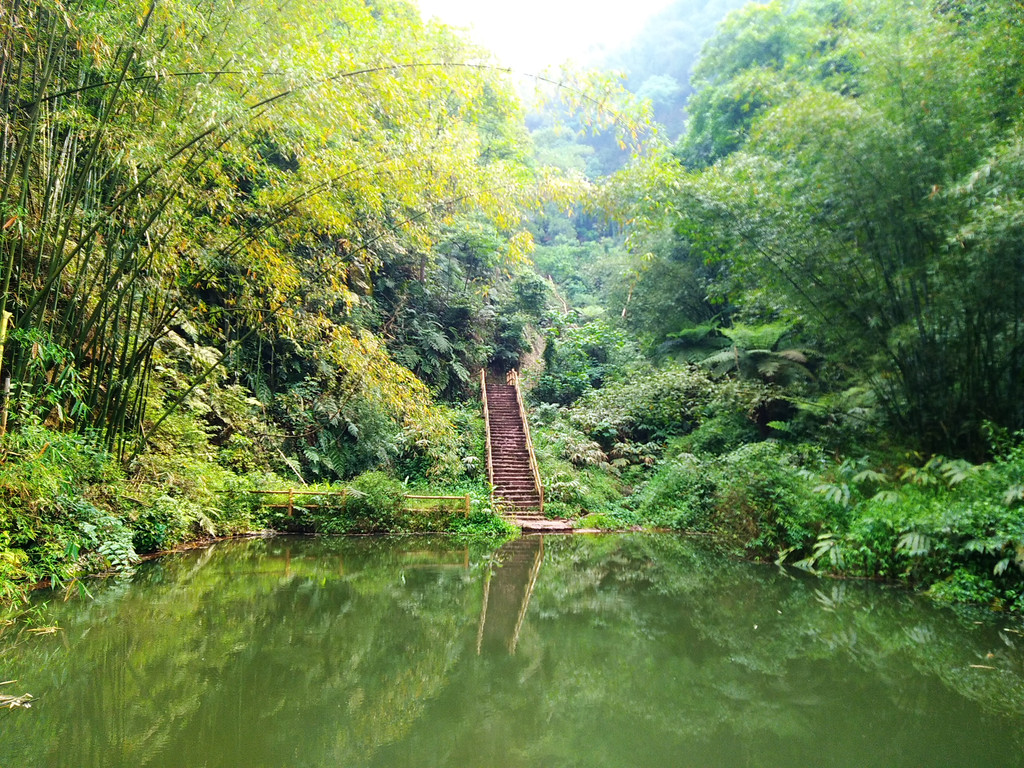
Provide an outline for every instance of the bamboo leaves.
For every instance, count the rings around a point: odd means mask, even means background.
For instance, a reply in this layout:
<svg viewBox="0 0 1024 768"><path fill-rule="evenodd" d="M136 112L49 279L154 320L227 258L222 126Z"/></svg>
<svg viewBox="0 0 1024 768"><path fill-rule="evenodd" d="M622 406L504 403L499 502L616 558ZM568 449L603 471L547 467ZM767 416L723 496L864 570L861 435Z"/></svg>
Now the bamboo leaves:
<svg viewBox="0 0 1024 768"><path fill-rule="evenodd" d="M515 113L508 88L446 29L423 24L405 3L368 6L351 0L251 3L243 14L229 1L163 0L139 9L126 1L64 9L49 0L34 0L0 19L0 107L0 210L4 288L0 311L11 312L16 333L2 361L24 414L32 392L67 369L80 384L57 407L77 413L76 428L98 430L109 445L122 445L148 421L148 435L166 416L146 412L154 349L173 323L193 321L202 340L221 348L221 355L168 403L172 410L222 361L294 333L305 343L366 350L367 340L339 332L346 314L373 290L374 276L384 263L433 246L442 223L470 207L513 232L518 227L525 177L516 162L516 133L500 125ZM377 377L405 383L374 403L415 430L438 430L429 412L415 409L404 398L421 399L410 382L388 367L359 368L356 357L342 355L334 361L369 387L383 387ZM68 354L64 367L42 370L23 340L31 329ZM484 134L502 135L503 152L483 155ZM530 244L518 236L508 251L513 259L526 252Z"/></svg>

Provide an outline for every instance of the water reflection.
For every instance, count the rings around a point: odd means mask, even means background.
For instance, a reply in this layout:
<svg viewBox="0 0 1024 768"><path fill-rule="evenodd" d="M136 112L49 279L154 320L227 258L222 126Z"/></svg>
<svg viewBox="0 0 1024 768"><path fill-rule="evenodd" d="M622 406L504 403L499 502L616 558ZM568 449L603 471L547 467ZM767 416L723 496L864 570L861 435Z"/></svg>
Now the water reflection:
<svg viewBox="0 0 1024 768"><path fill-rule="evenodd" d="M493 564L486 572L477 643L477 653L490 652L500 649L514 655L518 645L520 632L539 573L543 556L544 536L525 536L506 543L495 554Z"/></svg>
<svg viewBox="0 0 1024 768"><path fill-rule="evenodd" d="M39 619L62 626L56 635L0 635L0 677L39 697L34 709L0 713L0 766L454 766L907 765L1024 765L1024 637L1019 620L961 617L901 593L867 584L828 582L719 558L676 536L526 537L494 551L438 539L282 539L230 543L148 564L130 579L95 584L92 600L50 598Z"/></svg>

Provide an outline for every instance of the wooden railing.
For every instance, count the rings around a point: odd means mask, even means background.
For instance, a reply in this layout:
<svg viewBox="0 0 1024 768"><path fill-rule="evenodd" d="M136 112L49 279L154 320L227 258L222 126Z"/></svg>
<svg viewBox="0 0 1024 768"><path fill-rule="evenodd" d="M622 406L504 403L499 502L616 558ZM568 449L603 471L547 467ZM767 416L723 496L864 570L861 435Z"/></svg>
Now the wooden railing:
<svg viewBox="0 0 1024 768"><path fill-rule="evenodd" d="M244 494L271 496L287 496L287 503L263 505L271 509L286 509L288 518L294 516L295 502L296 497L342 497L342 507L344 507L344 499L351 493L347 490L337 491L312 491L289 489L283 490L268 490L240 491ZM429 500L458 501L462 502L464 516L468 517L471 510L471 498L469 494L462 496L432 495L417 495L407 494L403 497L407 500ZM412 507L407 505L403 508L409 512L427 512L434 510L430 507ZM326 504L301 504L304 509L317 509L327 506L334 506Z"/></svg>
<svg viewBox="0 0 1024 768"><path fill-rule="evenodd" d="M486 461L488 482L490 486L490 497L491 507L494 508L493 470L492 448L486 382L486 374L485 369L481 368L480 374L481 390L485 428Z"/></svg>
<svg viewBox="0 0 1024 768"><path fill-rule="evenodd" d="M544 507L544 497L538 462L536 458L525 407L521 392L518 372L514 369L508 372L507 379L508 383L514 387L520 415L524 432L526 445L528 452L530 465L539 501L539 511L543 515Z"/></svg>

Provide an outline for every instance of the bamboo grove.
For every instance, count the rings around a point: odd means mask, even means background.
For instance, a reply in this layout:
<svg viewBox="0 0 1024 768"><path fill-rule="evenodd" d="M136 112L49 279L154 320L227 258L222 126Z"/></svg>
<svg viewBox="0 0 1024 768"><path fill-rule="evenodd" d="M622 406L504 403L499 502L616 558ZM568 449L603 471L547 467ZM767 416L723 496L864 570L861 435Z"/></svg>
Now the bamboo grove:
<svg viewBox="0 0 1024 768"><path fill-rule="evenodd" d="M383 260L426 260L441 228L469 210L517 242L518 205L530 181L510 118L518 107L485 58L442 27L424 25L413 8L400 2L175 2L17 0L0 13L0 209L3 294L0 309L9 320L3 352L3 375L11 382L5 410L14 426L31 420L91 434L121 453L134 448L190 390L189 382L157 398L153 390L154 348L173 331L218 350L191 384L221 362L255 357L247 385L259 391L278 331L310 344L357 344L360 331L342 331L336 321L357 305ZM373 375L391 407L411 418L422 395L413 387L386 389L396 372L385 364Z"/></svg>
<svg viewBox="0 0 1024 768"><path fill-rule="evenodd" d="M632 176L620 195L638 228L672 241L679 261L692 264L690 285L711 275L707 292L719 305L659 315L677 323L669 332L689 334L715 312L750 322L784 322L824 359L822 389L846 393L835 403L882 415L887 431L924 449L983 459L990 444L985 430L1024 428L1021 368L1024 357L1024 291L1020 244L1022 34L1024 19L1020 3L809 0L749 5L729 16L704 50L694 72L687 131L674 151Z"/></svg>

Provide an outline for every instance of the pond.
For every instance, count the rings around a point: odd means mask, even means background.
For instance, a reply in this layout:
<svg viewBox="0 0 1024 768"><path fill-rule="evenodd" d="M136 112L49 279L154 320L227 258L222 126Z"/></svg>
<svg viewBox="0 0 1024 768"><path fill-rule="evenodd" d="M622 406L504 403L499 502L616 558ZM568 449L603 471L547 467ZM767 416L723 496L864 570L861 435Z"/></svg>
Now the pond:
<svg viewBox="0 0 1024 768"><path fill-rule="evenodd" d="M442 538L278 538L227 542L145 563L131 575L88 583L89 596L36 595L35 628L60 627L50 634L7 627L0 643L2 694L36 696L32 709L0 710L0 766L133 766L504 766L1024 766L1024 629L1019 618L959 614L902 591L869 584L830 581L717 556L690 539L667 535L524 537L495 550Z"/></svg>

